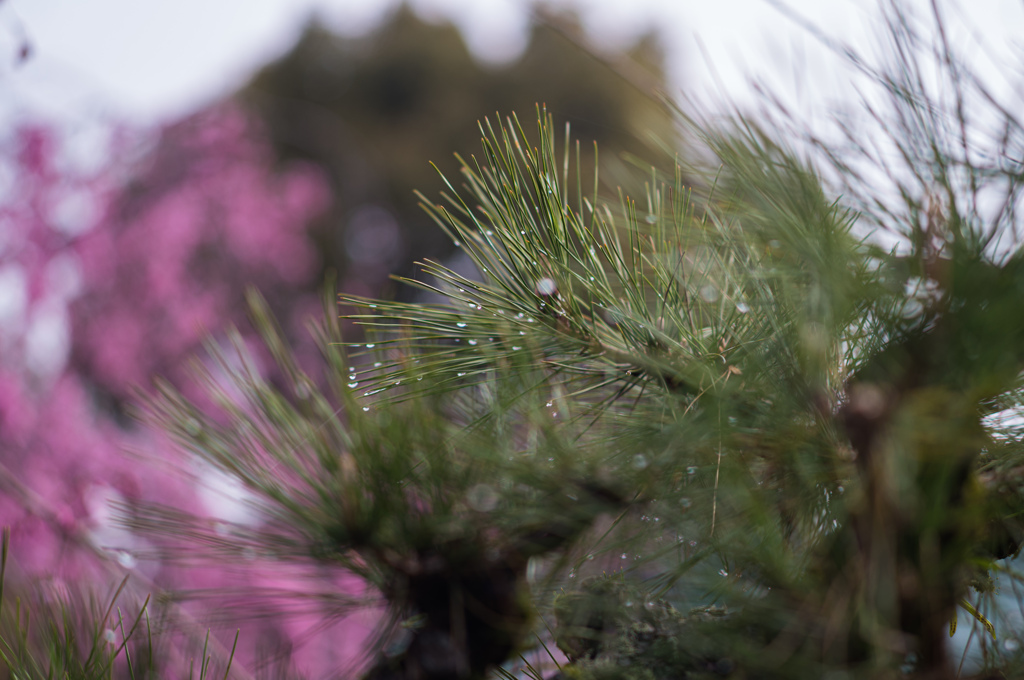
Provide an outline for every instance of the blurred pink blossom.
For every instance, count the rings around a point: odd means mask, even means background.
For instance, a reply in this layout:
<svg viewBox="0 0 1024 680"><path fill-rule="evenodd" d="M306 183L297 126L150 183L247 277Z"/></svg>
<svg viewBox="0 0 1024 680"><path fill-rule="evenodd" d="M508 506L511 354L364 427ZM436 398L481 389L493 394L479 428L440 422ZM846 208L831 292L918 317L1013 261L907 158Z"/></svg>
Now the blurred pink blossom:
<svg viewBox="0 0 1024 680"><path fill-rule="evenodd" d="M12 527L12 552L25 572L64 579L101 578L102 574L134 569L141 584L188 589L239 587L300 592L312 584L358 594L364 586L351 577L315 569L253 563L235 571L187 569L170 564L137 562L130 552L156 546L114 524L109 500L157 502L197 511L204 499L184 476L170 475L168 469L187 467L166 440L124 418L124 407L135 391L148 389L154 376L163 375L189 391L188 358L202 354L202 340L231 324L245 327L244 289L255 285L286 315L282 325L293 334L307 315L318 310L319 256L306 234L310 221L327 209L332 199L323 173L307 164L277 169L259 129L237 107L219 106L164 129L152 150L130 166L117 159L134 157L126 137L116 137L109 165L89 174L71 172L60 163L60 134L28 125L0 144L0 161L11 169L14 182L0 204L0 523ZM372 613L359 620L323 625L325 613L309 606L299 613L245 624L248 629L270 630L294 652L291 660L318 677L329 674L359 653L376 618ZM293 336L303 364L315 350L297 333ZM243 659L253 660L252 641Z"/></svg>

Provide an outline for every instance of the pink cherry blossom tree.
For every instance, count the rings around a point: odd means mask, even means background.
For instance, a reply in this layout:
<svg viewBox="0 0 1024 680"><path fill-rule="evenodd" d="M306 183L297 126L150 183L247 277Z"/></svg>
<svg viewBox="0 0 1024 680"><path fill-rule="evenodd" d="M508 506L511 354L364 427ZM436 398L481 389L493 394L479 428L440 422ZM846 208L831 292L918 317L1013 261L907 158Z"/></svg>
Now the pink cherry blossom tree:
<svg viewBox="0 0 1024 680"><path fill-rule="evenodd" d="M189 507L212 520L259 522L259 514L203 470L189 469L162 437L127 416L135 391L151 389L154 376L163 376L190 393L189 359L204 357L203 342L233 325L246 334L244 291L252 285L265 293L301 354L314 351L301 328L310 315L319 312L320 258L308 234L309 223L332 202L328 185L318 168L306 164L276 167L258 126L237 107L218 106L160 130L147 150L145 136L112 135L106 162L85 172L73 169L63 158L61 133L44 127L24 126L2 142L0 224L0 523L12 528L12 553L22 574L67 583L104 584L131 572L132 592L165 589L221 594L266 591L266 617L245 621L249 606L212 620L202 598L178 607L178 620L189 618L196 628L213 621L244 629L236 669L259 662L254 647L277 650L279 659L317 678L356 658L374 620L326 625L313 592L359 592L363 587L351 577L299 564L288 573L253 560L226 568L193 569L147 555L167 556L166 548L122 528L110 503L128 507L139 501Z"/></svg>

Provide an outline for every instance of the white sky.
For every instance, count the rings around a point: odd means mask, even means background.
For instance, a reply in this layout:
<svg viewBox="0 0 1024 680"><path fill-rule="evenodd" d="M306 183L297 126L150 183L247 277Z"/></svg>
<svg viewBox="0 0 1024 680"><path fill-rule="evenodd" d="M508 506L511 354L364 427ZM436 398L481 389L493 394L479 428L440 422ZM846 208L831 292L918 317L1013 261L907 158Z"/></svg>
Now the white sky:
<svg viewBox="0 0 1024 680"><path fill-rule="evenodd" d="M310 14L319 10L330 25L345 33L363 33L398 3L391 0L8 0L0 3L0 115L30 113L74 120L84 117L112 118L145 125L169 120L195 110L243 82L255 68L290 48ZM715 93L717 80L731 99L750 101L750 75L767 76L807 102L820 102L823 96L850 97L846 76L839 75L838 61L765 0L555 0L554 5L580 7L585 24L604 44L619 44L653 26L658 28L669 50L669 66L676 88L706 98ZM410 0L410 4L428 16L452 18L462 27L474 52L495 60L514 55L524 42L528 4L523 0ZM789 0L788 5L818 24L829 34L865 47L867 18L878 14L874 3L845 0ZM952 15L956 27L969 20L990 44L1004 44L1024 32L1024 10L1019 0L971 0L970 16ZM14 67L16 48L21 35L27 36L34 53L26 63ZM909 0L908 5L927 8L927 0Z"/></svg>

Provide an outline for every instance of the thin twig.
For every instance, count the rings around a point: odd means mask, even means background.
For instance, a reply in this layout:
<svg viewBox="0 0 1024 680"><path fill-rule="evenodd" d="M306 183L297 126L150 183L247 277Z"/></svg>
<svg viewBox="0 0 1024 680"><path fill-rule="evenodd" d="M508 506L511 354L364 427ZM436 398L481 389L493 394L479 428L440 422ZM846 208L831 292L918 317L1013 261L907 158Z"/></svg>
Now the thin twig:
<svg viewBox="0 0 1024 680"><path fill-rule="evenodd" d="M713 506L711 526L709 537L713 536L715 528L717 511L717 496L718 492L722 453L721 424L721 404L718 405L718 441L717 462L714 489L713 498Z"/></svg>

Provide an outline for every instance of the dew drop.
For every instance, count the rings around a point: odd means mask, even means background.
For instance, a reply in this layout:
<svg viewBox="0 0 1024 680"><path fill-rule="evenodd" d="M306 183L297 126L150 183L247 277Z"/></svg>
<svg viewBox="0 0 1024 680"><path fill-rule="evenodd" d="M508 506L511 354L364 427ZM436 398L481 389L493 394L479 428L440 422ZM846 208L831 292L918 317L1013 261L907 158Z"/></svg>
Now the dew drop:
<svg viewBox="0 0 1024 680"><path fill-rule="evenodd" d="M700 296L705 302L712 303L716 302L719 297L719 292L717 288L711 284L707 284L701 288L699 292Z"/></svg>
<svg viewBox="0 0 1024 680"><path fill-rule="evenodd" d="M517 351L522 349L522 347L514 345L513 344L512 349L513 351Z"/></svg>
<svg viewBox="0 0 1024 680"><path fill-rule="evenodd" d="M467 324L464 322L458 322L457 321L456 326L460 328L465 328Z"/></svg>
<svg viewBox="0 0 1024 680"><path fill-rule="evenodd" d="M547 407L552 407L553 405L553 401L549 401L544 405Z"/></svg>
<svg viewBox="0 0 1024 680"><path fill-rule="evenodd" d="M469 341L468 339L468 344L474 346L478 344L478 341L474 339L470 339Z"/></svg>
<svg viewBox="0 0 1024 680"><path fill-rule="evenodd" d="M628 554L626 553L622 553L620 557L620 559L624 560L628 559ZM630 606L630 604L627 604L627 606Z"/></svg>
<svg viewBox="0 0 1024 680"><path fill-rule="evenodd" d="M695 475L697 471L697 467L693 466L689 466L691 467L687 467L687 474L693 476L691 475Z"/></svg>
<svg viewBox="0 0 1024 680"><path fill-rule="evenodd" d="M550 296L557 293L557 285L555 281L547 276L539 280L536 285L536 291L538 295L545 296Z"/></svg>
<svg viewBox="0 0 1024 680"><path fill-rule="evenodd" d="M747 304L743 302L736 303L736 308L740 313L745 314L749 312L751 308Z"/></svg>
<svg viewBox="0 0 1024 680"><path fill-rule="evenodd" d="M382 366L382 362L375 362L374 365L375 368L378 368Z"/></svg>
<svg viewBox="0 0 1024 680"><path fill-rule="evenodd" d="M367 348L365 349L372 349L376 346L375 345L374 343L367 343L365 347Z"/></svg>
<svg viewBox="0 0 1024 680"><path fill-rule="evenodd" d="M457 375L457 377L463 377L467 374L464 372L458 372Z"/></svg>
<svg viewBox="0 0 1024 680"><path fill-rule="evenodd" d="M351 382L347 384L349 388L355 388L358 386L358 382Z"/></svg>
<svg viewBox="0 0 1024 680"><path fill-rule="evenodd" d="M368 412L370 409L370 407L366 406L362 407L362 409L364 412Z"/></svg>
<svg viewBox="0 0 1024 680"><path fill-rule="evenodd" d="M136 566L137 562L136 558L130 553L124 550L117 550L117 560L121 566L127 569L132 569Z"/></svg>
<svg viewBox="0 0 1024 680"><path fill-rule="evenodd" d="M723 577L728 577L728 572L724 569L720 569L718 572L719 575Z"/></svg>

